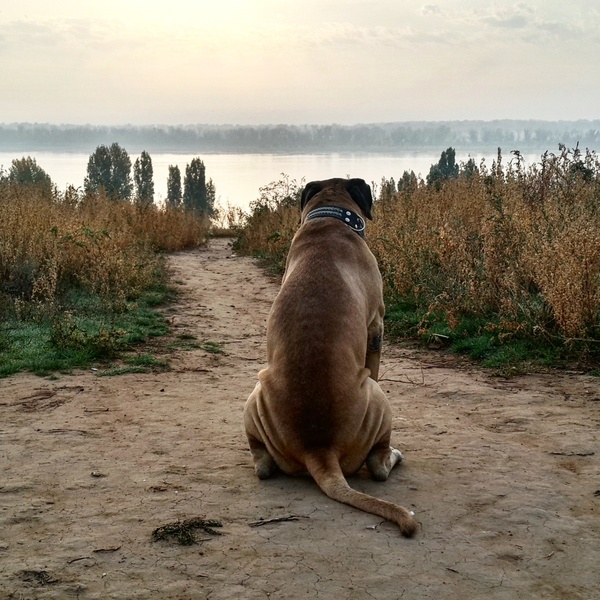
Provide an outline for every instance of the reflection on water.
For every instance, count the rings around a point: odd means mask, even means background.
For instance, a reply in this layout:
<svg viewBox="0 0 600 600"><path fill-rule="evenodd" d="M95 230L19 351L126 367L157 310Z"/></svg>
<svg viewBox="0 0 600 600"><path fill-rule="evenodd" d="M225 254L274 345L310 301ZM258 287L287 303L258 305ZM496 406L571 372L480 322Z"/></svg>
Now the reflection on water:
<svg viewBox="0 0 600 600"><path fill-rule="evenodd" d="M216 186L217 198L222 206L229 204L246 209L250 203L259 196L259 188L281 178L282 173L300 182L303 178L307 181L339 177L360 177L371 183L380 184L382 177L398 179L406 169L426 177L431 165L438 162L442 150L437 153L417 153L379 154L370 153L336 154L171 154L160 153L151 154L154 176L155 198L158 202L166 197L168 170L169 165L179 165L183 180L186 166L195 156L200 156L206 167L207 178L211 178ZM8 170L13 159L28 155L36 159L38 165L45 170L61 191L69 185L82 188L90 154L78 153L26 152L13 153L0 151L0 166ZM457 152L456 161L464 161L471 157L478 163L485 156ZM539 159L538 155L526 155L526 165ZM496 155L488 155L485 162L490 166ZM132 165L138 156L130 154ZM510 156L505 156L504 161L510 160Z"/></svg>

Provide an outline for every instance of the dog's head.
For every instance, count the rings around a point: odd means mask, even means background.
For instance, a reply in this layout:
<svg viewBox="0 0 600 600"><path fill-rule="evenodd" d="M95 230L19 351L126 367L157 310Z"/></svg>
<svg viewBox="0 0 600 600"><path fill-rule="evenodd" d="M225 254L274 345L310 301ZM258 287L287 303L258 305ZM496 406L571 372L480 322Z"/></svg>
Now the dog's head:
<svg viewBox="0 0 600 600"><path fill-rule="evenodd" d="M320 193L326 191L331 191L327 195L327 202L335 203L336 194L342 191L347 192L351 199L361 210L366 218L372 220L372 215L371 211L373 202L370 186L363 179L357 178L351 179L333 179L322 181L316 181L308 183L303 190L301 198L301 210L303 210L310 200Z"/></svg>

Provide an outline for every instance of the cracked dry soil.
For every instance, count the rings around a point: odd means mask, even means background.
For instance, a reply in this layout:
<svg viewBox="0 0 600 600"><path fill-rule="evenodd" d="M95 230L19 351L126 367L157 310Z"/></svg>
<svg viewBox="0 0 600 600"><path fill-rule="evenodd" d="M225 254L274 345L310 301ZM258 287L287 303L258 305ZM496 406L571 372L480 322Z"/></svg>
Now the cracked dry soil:
<svg viewBox="0 0 600 600"><path fill-rule="evenodd" d="M382 385L394 407L393 443L405 453L405 461L384 484L371 481L362 472L350 480L353 487L412 508L422 527L414 539L403 539L394 525L327 499L310 479L279 477L264 483L255 478L243 430L242 409L265 357L265 319L279 284L265 276L251 259L233 256L226 240L213 240L208 248L170 256L173 277L182 292L176 305L169 309L175 336L195 335L201 346L168 351L173 369L167 373L99 378L94 372L80 372L52 381L25 374L0 381L0 599L297 599L581 599L600 598L600 446L598 442L600 392L597 378L565 373L524 376L506 380L440 355L386 345L382 365ZM222 521L221 537L200 533L198 545L184 546L152 541L152 530L167 523L198 517Z"/></svg>

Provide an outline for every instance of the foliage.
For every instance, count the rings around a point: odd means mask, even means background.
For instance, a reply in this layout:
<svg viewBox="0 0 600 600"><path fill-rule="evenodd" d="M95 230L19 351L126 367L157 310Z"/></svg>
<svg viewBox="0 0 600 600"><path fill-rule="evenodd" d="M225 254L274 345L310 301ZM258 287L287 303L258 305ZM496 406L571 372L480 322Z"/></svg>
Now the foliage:
<svg viewBox="0 0 600 600"><path fill-rule="evenodd" d="M287 254L294 234L298 226L300 218L300 199L303 187L303 180L299 183L283 173L280 179L260 188L260 197L250 205L250 213L246 217L244 225L240 230L233 246L240 253L251 254L267 259L279 272L283 271Z"/></svg>
<svg viewBox="0 0 600 600"><path fill-rule="evenodd" d="M125 311L114 313L92 295L79 290L73 290L68 300L64 302L62 311L46 312L38 310L27 318L16 318L15 314L0 321L0 378L26 369L42 376L56 371L67 372L74 368L80 368L93 364L100 366L108 359L121 357L124 352L130 352L138 345L159 334L164 335L168 329L164 315L147 307L148 294L144 291L135 302L128 303ZM167 368L163 361L149 358L145 355L124 356L123 361L129 369L135 368L140 372ZM112 368L97 374L115 374Z"/></svg>
<svg viewBox="0 0 600 600"><path fill-rule="evenodd" d="M141 208L146 208L154 202L154 193L153 170L151 156L144 150L134 164L134 178L136 193L136 201Z"/></svg>
<svg viewBox="0 0 600 600"><path fill-rule="evenodd" d="M54 125L39 123L22 123L0 124L0 145L9 150L17 148L28 150L32 148L74 151L86 151L90 144L108 143L114 139L120 140L125 146L164 152L327 152L388 151L434 150L451 146L488 152L490 148L505 147L518 148L529 153L556 147L559 142L573 146L579 142L583 147L598 148L600 144L600 119L574 121L520 120L421 122L401 122L346 125L212 125L138 126L134 125L108 126L76 125Z"/></svg>
<svg viewBox="0 0 600 600"><path fill-rule="evenodd" d="M384 180L375 209L375 218L367 230L368 243L378 259L386 290L386 301L389 310L387 330L403 336L418 337L436 344L446 344L494 366L503 361L534 360L554 364L561 358L598 358L600 354L600 165L596 153L560 147L558 154L545 153L538 162L526 170L519 153L505 166L500 152L490 168L484 162L455 165L448 150L441 161L455 177L442 178L439 185L430 185L406 171L398 182ZM261 197L252 207L234 245L239 252L265 257L281 271L299 219L299 187L285 179L262 189Z"/></svg>
<svg viewBox="0 0 600 600"><path fill-rule="evenodd" d="M459 166L456 162L455 157L455 149L450 146L447 150L442 152L440 159L436 165L432 165L429 173L427 176L427 184L430 186L434 186L439 190L444 182L449 179L457 178L459 173Z"/></svg>
<svg viewBox="0 0 600 600"><path fill-rule="evenodd" d="M213 217L215 214L216 192L216 188L211 178L206 184L206 190L207 206L210 208L207 212L208 216Z"/></svg>
<svg viewBox="0 0 600 600"><path fill-rule="evenodd" d="M179 208L182 203L182 190L181 173L179 167L176 165L169 165L168 169L167 192L167 203L174 208Z"/></svg>
<svg viewBox="0 0 600 600"><path fill-rule="evenodd" d="M462 169L459 178L447 179L440 188L421 183L411 191L403 190L377 203L376 219L370 230L371 246L379 261L389 297L415 306L422 316L416 333L429 338L441 323L447 328L444 335L452 342L465 320L476 318L481 321L479 332L500 345L517 340L534 340L547 347L561 346L564 351L598 353L600 333L600 166L595 153L561 148L558 155L544 153L540 162L525 170L519 152L507 167L503 167L501 153L489 170L483 162L478 169Z"/></svg>
<svg viewBox="0 0 600 600"><path fill-rule="evenodd" d="M199 158L194 158L186 167L184 182L183 201L184 208L188 211L209 217L213 216L214 194L214 186L211 180L207 186L205 168L203 161Z"/></svg>
<svg viewBox="0 0 600 600"><path fill-rule="evenodd" d="M162 372L170 370L170 367L167 361L157 359L151 355L145 354L136 354L129 356L125 356L123 360L124 365L118 366L114 366L105 370L97 372L99 376L115 376L133 373Z"/></svg>
<svg viewBox="0 0 600 600"><path fill-rule="evenodd" d="M60 349L66 349L85 350L92 358L102 358L115 356L125 334L124 330L106 327L103 323L94 331L88 331L76 323L71 312L67 311L56 317L53 321L49 340L51 345Z"/></svg>
<svg viewBox="0 0 600 600"><path fill-rule="evenodd" d="M29 156L19 159L14 159L9 170L7 179L10 184L23 187L29 187L33 186L37 187L46 195L50 196L52 193L53 185L50 176L39 166L34 158Z"/></svg>
<svg viewBox="0 0 600 600"><path fill-rule="evenodd" d="M110 200L130 200L133 188L131 177L131 161L126 150L120 147L118 143L114 143L109 147L104 145L98 146L96 150L89 158L87 169L87 175L84 181L84 187L87 194L96 194L102 191Z"/></svg>
<svg viewBox="0 0 600 600"><path fill-rule="evenodd" d="M165 334L165 322L157 322L153 312L142 307L156 305L164 293L155 284L164 278L159 251L171 251L197 246L205 242L209 223L181 210L152 206L142 212L129 203L111 201L103 194L81 196L71 188L63 195L46 196L40 188L2 185L0 191L0 319L3 324L0 334L0 360L16 365L7 370L26 368L38 371L63 368L67 365L78 365L101 356L105 357L149 336ZM17 356L32 351L34 356L22 361Z"/></svg>

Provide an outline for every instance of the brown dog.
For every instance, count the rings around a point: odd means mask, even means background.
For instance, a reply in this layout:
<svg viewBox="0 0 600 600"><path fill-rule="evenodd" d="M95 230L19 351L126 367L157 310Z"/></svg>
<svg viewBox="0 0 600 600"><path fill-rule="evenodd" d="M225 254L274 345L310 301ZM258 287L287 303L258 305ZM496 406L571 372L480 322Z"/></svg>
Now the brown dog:
<svg viewBox="0 0 600 600"><path fill-rule="evenodd" d="M301 195L302 223L292 242L281 289L273 304L267 324L267 367L258 373L259 381L246 403L244 412L245 426L256 473L260 479L269 478L278 468L289 475L307 471L329 497L397 523L405 536L410 536L416 531L417 523L405 508L356 491L349 487L344 475L358 471L365 462L374 480L385 481L395 464L402 460L402 454L390 446L391 428L391 406L377 382L383 329L384 308L381 277L376 261L363 238L364 218L371 218L372 197L369 186L361 179L333 179L308 184ZM354 213L358 207L363 216Z"/></svg>

